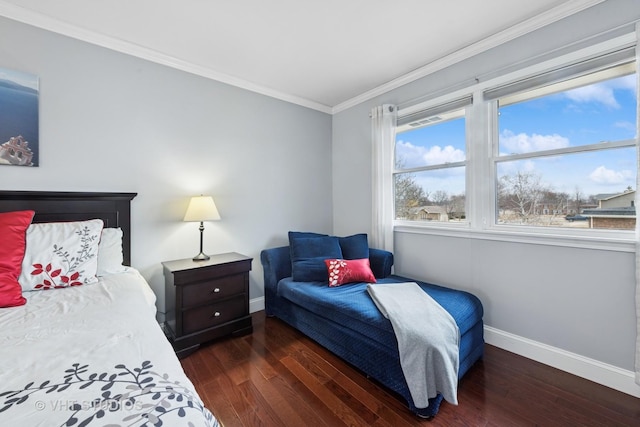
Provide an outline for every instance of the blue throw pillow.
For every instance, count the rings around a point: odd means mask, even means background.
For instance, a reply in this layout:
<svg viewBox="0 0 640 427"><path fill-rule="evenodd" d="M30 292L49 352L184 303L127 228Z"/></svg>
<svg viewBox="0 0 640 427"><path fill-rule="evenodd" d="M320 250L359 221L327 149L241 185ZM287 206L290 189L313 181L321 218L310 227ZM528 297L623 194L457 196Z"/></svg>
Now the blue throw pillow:
<svg viewBox="0 0 640 427"><path fill-rule="evenodd" d="M369 250L367 234L363 233L339 238L339 242L343 256L343 258L349 260L369 258Z"/></svg>
<svg viewBox="0 0 640 427"><path fill-rule="evenodd" d="M292 277L294 281L307 282L317 281L315 282L328 282L328 274L324 259L343 258L338 238L333 236L324 236L320 237L296 237L290 241L290 246L292 265Z"/></svg>
<svg viewBox="0 0 640 427"><path fill-rule="evenodd" d="M292 241L299 238L323 237L329 236L326 234L321 234L313 232L312 232L311 232L289 231L288 234L289 242L291 246Z"/></svg>

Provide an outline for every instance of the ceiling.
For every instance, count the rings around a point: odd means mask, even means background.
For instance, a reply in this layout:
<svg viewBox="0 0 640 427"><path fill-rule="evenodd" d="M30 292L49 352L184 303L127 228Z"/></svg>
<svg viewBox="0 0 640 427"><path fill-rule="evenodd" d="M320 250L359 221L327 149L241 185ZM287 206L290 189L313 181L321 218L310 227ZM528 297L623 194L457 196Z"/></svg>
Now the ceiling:
<svg viewBox="0 0 640 427"><path fill-rule="evenodd" d="M0 15L22 22L152 61L329 113L337 112L422 76L599 3L604 0L438 0L85 0L0 0Z"/></svg>

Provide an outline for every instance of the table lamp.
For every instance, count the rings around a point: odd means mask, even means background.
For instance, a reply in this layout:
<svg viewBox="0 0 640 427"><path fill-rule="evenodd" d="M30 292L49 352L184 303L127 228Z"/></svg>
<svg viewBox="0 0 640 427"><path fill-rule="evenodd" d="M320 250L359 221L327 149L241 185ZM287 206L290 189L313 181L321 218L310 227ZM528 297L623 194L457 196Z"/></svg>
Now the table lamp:
<svg viewBox="0 0 640 427"><path fill-rule="evenodd" d="M193 197L192 196L183 220L186 222L200 222L200 253L193 258L194 261L203 261L211 258L203 252L203 235L204 227L203 222L206 221L221 220L219 213L212 197L202 195Z"/></svg>

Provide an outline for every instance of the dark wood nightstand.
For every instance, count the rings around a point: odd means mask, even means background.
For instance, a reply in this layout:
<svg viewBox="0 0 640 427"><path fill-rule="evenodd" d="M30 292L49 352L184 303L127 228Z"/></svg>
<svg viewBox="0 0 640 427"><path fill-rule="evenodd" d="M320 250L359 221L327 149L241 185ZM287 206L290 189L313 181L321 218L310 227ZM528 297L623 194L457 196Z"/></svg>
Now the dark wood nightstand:
<svg viewBox="0 0 640 427"><path fill-rule="evenodd" d="M237 253L225 253L211 256L208 261L194 261L190 259L162 262L165 279L165 306L167 311L165 329L178 357L183 357L197 350L202 342L228 335L244 335L252 332L252 322L249 310L249 273L253 259Z"/></svg>

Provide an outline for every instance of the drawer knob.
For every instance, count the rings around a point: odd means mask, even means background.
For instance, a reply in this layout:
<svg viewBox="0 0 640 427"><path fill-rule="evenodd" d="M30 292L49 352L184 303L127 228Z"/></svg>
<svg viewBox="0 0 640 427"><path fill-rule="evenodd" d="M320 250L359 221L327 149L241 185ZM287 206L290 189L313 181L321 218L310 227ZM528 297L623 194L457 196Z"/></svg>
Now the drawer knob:
<svg viewBox="0 0 640 427"><path fill-rule="evenodd" d="M215 312L214 315L214 317L218 317L222 314L219 312Z"/></svg>
<svg viewBox="0 0 640 427"><path fill-rule="evenodd" d="M212 292L215 293L219 293L220 291L220 289L216 287L217 288L214 288Z"/></svg>

